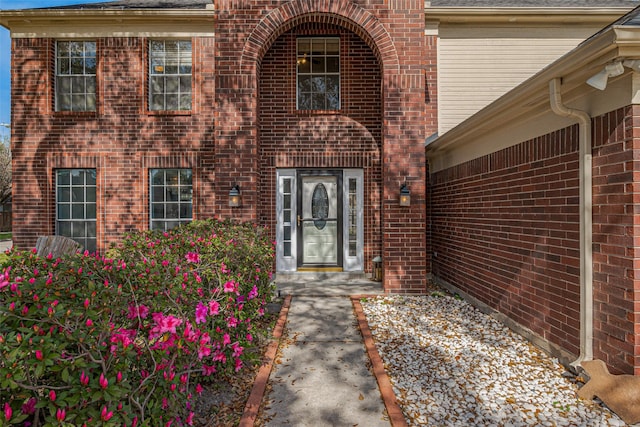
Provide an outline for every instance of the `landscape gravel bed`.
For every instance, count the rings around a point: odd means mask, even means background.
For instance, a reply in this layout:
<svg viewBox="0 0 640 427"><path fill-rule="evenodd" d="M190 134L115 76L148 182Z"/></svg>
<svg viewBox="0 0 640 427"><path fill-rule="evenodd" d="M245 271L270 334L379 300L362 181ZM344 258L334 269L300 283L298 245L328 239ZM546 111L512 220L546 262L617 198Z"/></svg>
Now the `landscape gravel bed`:
<svg viewBox="0 0 640 427"><path fill-rule="evenodd" d="M437 292L432 296L382 296L363 299L361 303L377 347L399 403L409 425L436 426L625 426L625 422L602 405L582 400L576 394L578 387L560 363L493 318L481 312L465 301Z"/></svg>

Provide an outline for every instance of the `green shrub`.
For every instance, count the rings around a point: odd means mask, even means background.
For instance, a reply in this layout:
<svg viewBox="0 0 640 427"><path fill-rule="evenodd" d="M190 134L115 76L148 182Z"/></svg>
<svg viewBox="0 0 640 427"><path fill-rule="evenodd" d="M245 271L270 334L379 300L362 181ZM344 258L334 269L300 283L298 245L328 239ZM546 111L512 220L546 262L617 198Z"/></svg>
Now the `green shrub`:
<svg viewBox="0 0 640 427"><path fill-rule="evenodd" d="M119 245L108 252L110 258L85 253L58 259L37 257L34 253L11 252L0 279L0 409L0 425L127 425L192 425L194 398L205 383L232 375L250 361L246 348L252 345L252 321L262 314L273 293L270 279L273 262L273 246L264 230L249 224L211 221L198 221L166 233L148 231L127 235Z"/></svg>

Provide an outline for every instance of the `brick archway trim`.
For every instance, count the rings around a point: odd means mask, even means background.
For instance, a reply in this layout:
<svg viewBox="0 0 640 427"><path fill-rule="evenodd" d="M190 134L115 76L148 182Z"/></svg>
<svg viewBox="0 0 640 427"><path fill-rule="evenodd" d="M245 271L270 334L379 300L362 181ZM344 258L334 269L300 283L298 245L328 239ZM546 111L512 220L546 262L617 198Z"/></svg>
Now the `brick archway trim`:
<svg viewBox="0 0 640 427"><path fill-rule="evenodd" d="M397 73L399 69L399 61L397 52L389 34L377 17L361 7L347 0L331 1L314 1L294 0L275 9L263 18L253 31L245 44L242 55L242 69L246 69L259 64L269 48L280 35L302 23L317 22L339 25L353 32L363 39L372 49L385 73Z"/></svg>

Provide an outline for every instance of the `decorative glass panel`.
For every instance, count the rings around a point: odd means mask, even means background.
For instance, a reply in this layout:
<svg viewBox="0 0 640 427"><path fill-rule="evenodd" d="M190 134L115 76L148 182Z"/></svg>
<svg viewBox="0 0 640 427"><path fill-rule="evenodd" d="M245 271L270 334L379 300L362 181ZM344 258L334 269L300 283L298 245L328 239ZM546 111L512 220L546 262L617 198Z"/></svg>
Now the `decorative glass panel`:
<svg viewBox="0 0 640 427"><path fill-rule="evenodd" d="M291 252L292 226L293 228L292 219L292 178L287 178L283 180L283 252L283 256L292 256Z"/></svg>
<svg viewBox="0 0 640 427"><path fill-rule="evenodd" d="M349 256L357 256L357 183L357 179L353 178L349 178L348 183L348 199L349 203L348 210L348 216L349 220L348 233L349 244L348 246Z"/></svg>

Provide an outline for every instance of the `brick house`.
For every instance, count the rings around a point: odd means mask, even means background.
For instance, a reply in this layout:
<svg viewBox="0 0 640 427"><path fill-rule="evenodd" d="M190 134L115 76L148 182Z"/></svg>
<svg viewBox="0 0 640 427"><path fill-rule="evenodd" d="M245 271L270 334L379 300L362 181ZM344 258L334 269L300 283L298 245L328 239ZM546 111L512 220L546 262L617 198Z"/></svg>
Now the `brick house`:
<svg viewBox="0 0 640 427"><path fill-rule="evenodd" d="M442 0L427 2L412 0L293 0L288 2L215 0L126 0L46 9L0 11L0 23L12 32L12 122L14 242L20 247L32 247L38 235L63 234L80 241L87 249L103 251L127 230L168 229L180 223L214 216L255 222L270 227L277 244L276 269L281 275L313 271L371 274L373 257L382 256L384 290L396 293L421 293L430 276L504 318L564 360L593 355L602 358L609 348L584 353L583 345L624 335L625 347L607 361L625 373L640 369L636 330L640 320L633 275L637 272L628 233L600 229L603 240L614 235L625 241L604 249L623 252L627 270L602 278L602 289L619 279L626 292L616 299L596 287L592 296L612 305L608 319L588 317L581 264L579 187L573 169L577 168L577 126L557 118L542 126L517 114L513 90L535 115L544 101L534 83L541 70L583 68L576 53L591 39L601 44L603 63L617 55L632 58L606 36L591 36L632 9L636 0ZM631 98L627 104L605 103L596 113L610 115L594 128L603 138L617 121L633 124ZM570 80L573 99L589 89L583 80ZM542 181L563 195L551 197L536 187L534 176ZM625 190L611 198L611 206L632 196ZM620 215L630 222L634 205L631 201ZM592 340L582 326L593 318ZM622 81L636 81L627 67ZM547 199L563 198L562 207ZM547 156L561 166L548 165Z"/></svg>

